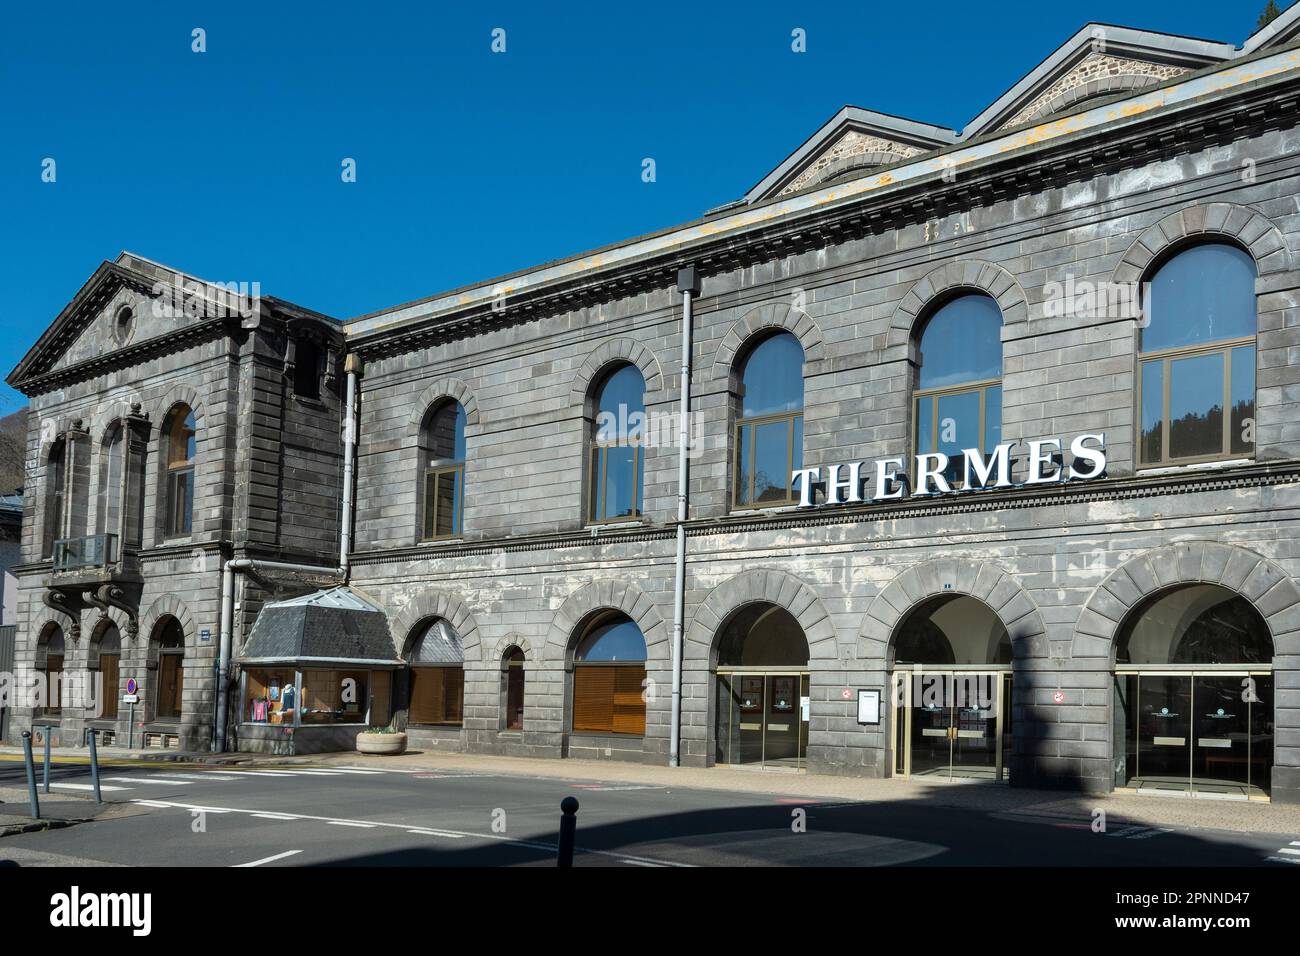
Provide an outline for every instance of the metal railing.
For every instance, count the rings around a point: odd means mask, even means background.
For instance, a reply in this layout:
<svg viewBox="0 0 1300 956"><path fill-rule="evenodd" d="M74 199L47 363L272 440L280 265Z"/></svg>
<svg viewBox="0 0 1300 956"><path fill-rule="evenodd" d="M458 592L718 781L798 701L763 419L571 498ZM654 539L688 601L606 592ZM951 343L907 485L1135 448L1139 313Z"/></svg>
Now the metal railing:
<svg viewBox="0 0 1300 956"><path fill-rule="evenodd" d="M53 571L60 572L101 567L116 563L118 538L116 534L103 533L88 536L55 540L53 551Z"/></svg>

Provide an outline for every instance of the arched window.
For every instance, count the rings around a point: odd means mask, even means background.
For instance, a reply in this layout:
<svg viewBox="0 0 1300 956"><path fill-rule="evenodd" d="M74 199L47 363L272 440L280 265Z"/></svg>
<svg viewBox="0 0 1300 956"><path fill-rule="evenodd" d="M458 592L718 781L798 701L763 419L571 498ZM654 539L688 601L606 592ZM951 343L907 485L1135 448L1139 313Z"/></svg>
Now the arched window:
<svg viewBox="0 0 1300 956"><path fill-rule="evenodd" d="M894 661L898 666L913 665L1011 665L1012 649L1010 636L1003 622L993 609L978 599L963 595L941 595L922 603L909 614L900 627L894 639Z"/></svg>
<svg viewBox="0 0 1300 956"><path fill-rule="evenodd" d="M426 540L457 536L461 533L464 494L465 432L466 414L460 403L450 399L434 407L426 415L421 428L420 437L422 516L422 538Z"/></svg>
<svg viewBox="0 0 1300 956"><path fill-rule="evenodd" d="M738 410L734 439L735 454L733 499L736 507L777 506L797 503L798 493L792 480L792 472L802 467L803 427L803 350L797 338L789 332L781 332L762 340L746 357L740 371Z"/></svg>
<svg viewBox="0 0 1300 956"><path fill-rule="evenodd" d="M464 663L461 639L448 620L436 618L417 628L410 637L404 656L408 663L409 688L408 695L409 720L411 724L437 726L461 726L463 722L464 680Z"/></svg>
<svg viewBox="0 0 1300 956"><path fill-rule="evenodd" d="M95 688L96 702L100 705L98 717L108 720L116 719L118 715L118 687L121 646L120 634L116 625L109 623L100 631L94 652L97 657L97 666L99 686Z"/></svg>
<svg viewBox="0 0 1300 956"><path fill-rule="evenodd" d="M595 394L590 473L590 520L597 522L636 516L642 513L642 496L644 469L645 411L644 401L645 385L643 376L635 366L625 363L603 378Z"/></svg>
<svg viewBox="0 0 1300 956"><path fill-rule="evenodd" d="M573 700L573 732L612 733L643 735L645 731L646 709L644 696L646 644L639 627L625 614L614 612L598 616L589 624L577 644L574 655Z"/></svg>
<svg viewBox="0 0 1300 956"><path fill-rule="evenodd" d="M42 556L47 557L53 554L54 542L62 537L64 520L66 443L62 437L51 445L46 471L45 504L45 522L42 551Z"/></svg>
<svg viewBox="0 0 1300 956"><path fill-rule="evenodd" d="M962 481L963 450L974 447L989 455L1001 440L1002 314L995 300L983 293L968 293L952 298L938 308L922 325L917 344L916 388L914 393L915 453L942 453L950 462L943 474L951 487Z"/></svg>
<svg viewBox="0 0 1300 956"><path fill-rule="evenodd" d="M120 421L111 425L104 441L97 506L97 531L102 534L119 534L124 485L126 431Z"/></svg>
<svg viewBox="0 0 1300 956"><path fill-rule="evenodd" d="M184 650L184 632L177 618L168 617L155 631L153 640L156 645L157 659L157 683L154 712L155 718L172 720L180 719L182 712L184 674L183 670Z"/></svg>
<svg viewBox="0 0 1300 956"><path fill-rule="evenodd" d="M1187 248L1161 264L1146 287L1139 351L1140 466L1189 463L1254 456L1256 346L1257 314L1255 294L1256 267L1253 258L1237 246L1225 243L1204 243Z"/></svg>
<svg viewBox="0 0 1300 956"><path fill-rule="evenodd" d="M186 536L192 533L195 480L196 436L196 423L193 411L187 405L177 405L169 413L164 422L162 433L165 446L162 457L164 464L164 537Z"/></svg>
<svg viewBox="0 0 1300 956"><path fill-rule="evenodd" d="M515 646L508 649L502 659L501 693L503 709L502 729L510 731L523 731L523 725L525 692L525 654L519 647Z"/></svg>

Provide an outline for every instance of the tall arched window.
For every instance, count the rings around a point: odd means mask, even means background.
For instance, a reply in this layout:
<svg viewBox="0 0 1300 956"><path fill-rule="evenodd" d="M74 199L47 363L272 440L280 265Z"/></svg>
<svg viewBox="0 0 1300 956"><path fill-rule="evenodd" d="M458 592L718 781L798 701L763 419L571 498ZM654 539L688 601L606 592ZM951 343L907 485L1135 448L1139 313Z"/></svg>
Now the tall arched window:
<svg viewBox="0 0 1300 956"><path fill-rule="evenodd" d="M164 537L186 536L192 533L196 448L196 423L193 411L187 405L177 405L170 412L163 424L164 455Z"/></svg>
<svg viewBox="0 0 1300 956"><path fill-rule="evenodd" d="M946 301L923 323L918 340L916 383L913 411L916 454L939 453L946 455L950 462L943 474L952 487L962 480L963 450L976 447L988 455L1001 440L1002 314L995 300L982 293L966 293Z"/></svg>
<svg viewBox="0 0 1300 956"><path fill-rule="evenodd" d="M525 653L517 646L512 646L502 657L501 697L503 709L502 728L509 731L522 731L523 727L525 692Z"/></svg>
<svg viewBox="0 0 1300 956"><path fill-rule="evenodd" d="M1139 347L1140 466L1167 465L1254 456L1254 433L1257 312L1255 294L1256 265L1252 257L1237 246L1225 243L1202 243L1179 252L1159 267L1147 285Z"/></svg>
<svg viewBox="0 0 1300 956"><path fill-rule="evenodd" d="M112 424L104 439L97 507L97 531L102 534L119 534L123 496L126 442L125 437L126 431L120 421Z"/></svg>
<svg viewBox="0 0 1300 956"><path fill-rule="evenodd" d="M169 617L157 628L153 639L156 645L157 659L157 685L155 696L154 716L159 719L180 719L182 712L183 686L184 634L178 619Z"/></svg>
<svg viewBox="0 0 1300 956"><path fill-rule="evenodd" d="M466 414L460 403L450 399L434 407L426 415L420 432L420 453L422 512L421 537L426 540L456 536L461 533L464 494L465 434Z"/></svg>
<svg viewBox="0 0 1300 956"><path fill-rule="evenodd" d="M774 506L797 503L798 493L792 480L792 472L802 467L803 425L803 350L797 338L789 332L781 332L763 340L748 353L740 370L738 405L739 409L734 436L734 477L733 502L736 507Z"/></svg>
<svg viewBox="0 0 1300 956"><path fill-rule="evenodd" d="M46 471L45 504L45 521L42 552L43 558L53 555L54 542L62 536L64 519L66 443L61 437L51 445Z"/></svg>
<svg viewBox="0 0 1300 956"><path fill-rule="evenodd" d="M37 669L44 684L44 714L48 716L61 715L65 645L64 633L58 625L50 624L42 636L43 662Z"/></svg>
<svg viewBox="0 0 1300 956"><path fill-rule="evenodd" d="M120 668L121 642L120 633L116 625L109 623L102 630L98 636L94 652L97 657L97 669L100 685L96 690L96 700L100 707L98 716L103 719L116 719L118 715L118 685Z"/></svg>
<svg viewBox="0 0 1300 956"><path fill-rule="evenodd" d="M416 629L411 636L404 656L409 666L408 717L410 724L440 726L460 726L463 722L464 684L464 662L461 638L448 621L437 617Z"/></svg>
<svg viewBox="0 0 1300 956"><path fill-rule="evenodd" d="M613 612L598 616L589 623L575 650L574 657L572 728L574 732L634 734L643 735L645 731L646 709L644 696L646 644L639 627L625 614Z"/></svg>
<svg viewBox="0 0 1300 956"><path fill-rule="evenodd" d="M645 408L644 404L645 382L640 370L626 363L608 374L599 385L595 395L590 474L590 520L596 522L635 516L642 513L642 493L644 473Z"/></svg>

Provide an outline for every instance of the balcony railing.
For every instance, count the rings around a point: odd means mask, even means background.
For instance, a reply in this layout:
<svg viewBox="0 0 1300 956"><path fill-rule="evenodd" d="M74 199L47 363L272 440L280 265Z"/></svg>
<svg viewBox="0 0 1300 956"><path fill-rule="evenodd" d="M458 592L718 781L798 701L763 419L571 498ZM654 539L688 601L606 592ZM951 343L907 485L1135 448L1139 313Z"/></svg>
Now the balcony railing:
<svg viewBox="0 0 1300 956"><path fill-rule="evenodd" d="M82 537L56 540L54 544L53 553L53 569L55 573L103 567L116 563L117 555L118 535L105 533Z"/></svg>

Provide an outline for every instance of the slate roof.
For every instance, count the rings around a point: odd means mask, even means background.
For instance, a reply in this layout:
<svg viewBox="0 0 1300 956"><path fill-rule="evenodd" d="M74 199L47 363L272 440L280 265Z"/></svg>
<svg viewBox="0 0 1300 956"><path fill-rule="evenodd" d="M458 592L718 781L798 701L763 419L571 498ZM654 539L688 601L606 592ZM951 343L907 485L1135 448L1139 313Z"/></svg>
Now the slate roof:
<svg viewBox="0 0 1300 956"><path fill-rule="evenodd" d="M267 603L260 611L248 639L237 659L241 664L260 663L382 664L397 666L403 663L394 652L387 616L376 604L347 587L336 587L287 600Z"/></svg>

